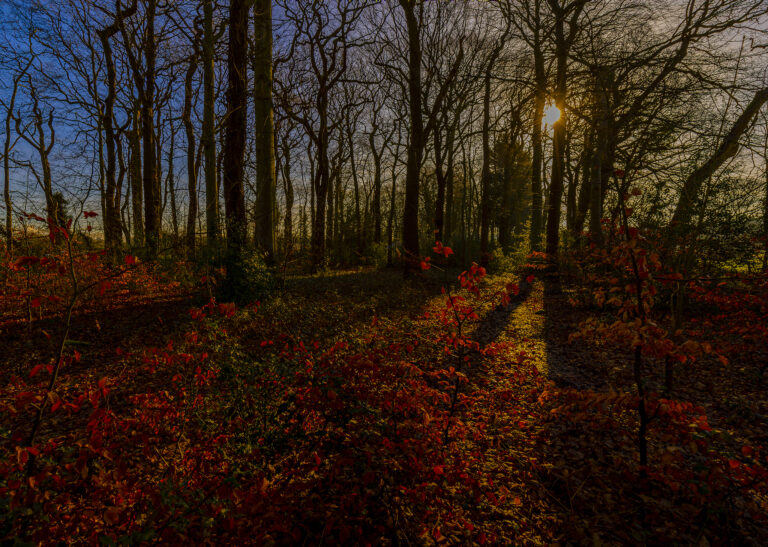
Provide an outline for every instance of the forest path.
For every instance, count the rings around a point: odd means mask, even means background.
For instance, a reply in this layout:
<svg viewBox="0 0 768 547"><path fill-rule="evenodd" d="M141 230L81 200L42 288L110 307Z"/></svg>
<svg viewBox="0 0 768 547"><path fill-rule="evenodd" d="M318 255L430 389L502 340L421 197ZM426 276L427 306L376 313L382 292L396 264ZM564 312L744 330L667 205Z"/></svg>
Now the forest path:
<svg viewBox="0 0 768 547"><path fill-rule="evenodd" d="M567 301L567 297L551 279L529 281L508 275L497 275L490 279L492 285L517 281L520 293L511 297L511 302L507 306L499 305L484 314L480 324L476 328L473 338L483 346L491 342L509 342L515 345L516 352L523 352L549 380L553 381L557 387L583 390L606 391L609 387L605 373L605 354L601 359L590 349L569 342L569 335L577 330L579 322L583 319Z"/></svg>

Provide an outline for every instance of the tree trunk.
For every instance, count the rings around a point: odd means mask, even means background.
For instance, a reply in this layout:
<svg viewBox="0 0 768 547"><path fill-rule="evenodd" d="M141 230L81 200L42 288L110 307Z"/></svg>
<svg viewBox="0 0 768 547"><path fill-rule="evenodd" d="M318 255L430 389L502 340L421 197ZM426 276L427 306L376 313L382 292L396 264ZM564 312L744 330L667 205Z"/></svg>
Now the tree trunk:
<svg viewBox="0 0 768 547"><path fill-rule="evenodd" d="M556 107L560 109L561 117L553 126L553 146L552 169L549 192L546 228L546 252L553 256L558 253L561 209L564 175L564 155L566 120L567 115L565 105L567 78L567 50L565 46L564 27L564 17L558 14L556 18L556 73L554 99Z"/></svg>
<svg viewBox="0 0 768 547"><path fill-rule="evenodd" d="M416 0L399 0L406 19L408 36L409 66L408 88L409 96L410 124L410 135L407 158L405 189L405 197L402 228L403 234L404 272L407 276L414 270L420 259L419 244L418 219L420 173L424 144L424 132L422 115L421 50L419 26L415 12Z"/></svg>
<svg viewBox="0 0 768 547"><path fill-rule="evenodd" d="M161 225L159 181L157 173L155 139L154 113L156 53L155 30L155 16L157 0L146 0L146 26L145 63L144 89L141 95L142 101L142 117L143 167L144 211L145 219L145 235L149 257L155 258L158 252Z"/></svg>
<svg viewBox="0 0 768 547"><path fill-rule="evenodd" d="M188 196L188 210L186 232L186 242L188 257L193 258L195 253L196 233L196 222L199 208L197 190L197 166L196 161L197 149L194 125L192 121L193 79L197 70L199 53L199 44L197 33L194 40L194 50L189 59L189 65L185 74L184 95L184 104L182 117L187 143L186 158L187 162Z"/></svg>
<svg viewBox="0 0 768 547"><path fill-rule="evenodd" d="M329 192L330 180L330 174L328 153L329 143L328 114L328 91L324 80L320 80L317 101L318 127L316 146L316 169L314 178L315 202L316 206L312 232L311 251L313 264L315 268L321 267L325 259L326 247L326 205L328 205L328 216L332 218L333 214L332 191Z"/></svg>
<svg viewBox="0 0 768 547"><path fill-rule="evenodd" d="M244 192L244 156L246 140L247 100L247 36L249 0L232 0L230 7L228 65L227 117L223 164L224 174L223 178L226 215L226 223L228 247L232 258L239 259L246 241L246 222Z"/></svg>
<svg viewBox="0 0 768 547"><path fill-rule="evenodd" d="M533 124L531 141L532 147L531 194L531 211L530 244L532 250L537 251L541 249L543 222L543 203L542 170L543 155L542 146L542 125L544 112L546 88L547 82L544 61L544 56L541 46L541 39L537 28L534 35L534 50L535 86ZM536 16L539 17L539 3L536 2Z"/></svg>
<svg viewBox="0 0 768 547"><path fill-rule="evenodd" d="M443 239L451 244L452 240L452 233L454 226L454 153L455 155L454 145L455 125L451 125L448 130L446 141L447 161L447 165L445 173L446 197L444 222L443 231Z"/></svg>
<svg viewBox="0 0 768 547"><path fill-rule="evenodd" d="M107 95L103 114L101 122L103 127L106 141L107 162L105 172L106 183L104 190L104 245L106 250L113 255L119 246L121 229L119 212L119 195L116 179L116 148L119 137L114 132L114 107L116 95L116 71L110 39L119 31L118 21L113 21L113 23L97 32L103 48L107 73ZM120 18L132 15L137 10L135 1L128 10L119 13L115 16Z"/></svg>
<svg viewBox="0 0 768 547"><path fill-rule="evenodd" d="M596 99L599 121L598 125L596 149L593 155L590 176L590 234L593 241L598 245L603 244L603 237L601 224L603 213L603 198L607 189L608 178L610 174L606 173L607 152L610 136L610 113L607 93L609 82L607 77L607 71L600 71L597 80Z"/></svg>
<svg viewBox="0 0 768 547"><path fill-rule="evenodd" d="M134 106L132 115L133 119L133 126L130 137L130 161L129 174L131 189L132 210L134 234L133 241L134 246L139 247L144 246L143 196L142 181L141 174L142 170L141 147L140 139L141 131L141 113L138 103Z"/></svg>
<svg viewBox="0 0 768 547"><path fill-rule="evenodd" d="M11 140L11 123L19 85L22 79L32 64L32 59L31 57L26 66L17 74L13 77L12 89L5 121L5 137L3 153L4 193L4 200L6 211L5 225L6 235L6 251L10 257L13 249L13 213L11 196L10 191L10 162Z"/></svg>
<svg viewBox="0 0 768 547"><path fill-rule="evenodd" d="M594 153L593 146L594 135L597 130L597 116L593 115L592 123L585 129L584 144L581 161L582 175L582 184L578 191L577 208L571 230L574 237L578 237L583 231L591 196L590 181L593 158Z"/></svg>
<svg viewBox="0 0 768 547"><path fill-rule="evenodd" d="M490 163L491 150L490 145L490 103L492 70L501 48L497 47L492 53L487 65L484 80L483 113L482 138L482 148L483 156L482 160L481 191L481 214L480 245L481 255L480 260L482 265L487 265L490 258L489 235L490 229L491 205L490 184L491 180Z"/></svg>
<svg viewBox="0 0 768 547"><path fill-rule="evenodd" d="M739 147L739 139L749 128L762 107L768 100L768 88L764 88L757 91L750 102L723 139L714 153L707 161L692 172L684 183L683 188L670 224L670 227L675 234L682 235L690 222L695 198L698 194L704 181L708 178L726 161L737 154Z"/></svg>
<svg viewBox="0 0 768 547"><path fill-rule="evenodd" d="M374 243L381 243L382 239L382 227L381 204L382 171L381 158L381 154L375 151L373 140L373 134L370 135L371 147L373 151L374 167L374 181L372 210L373 220L373 239Z"/></svg>
<svg viewBox="0 0 768 547"><path fill-rule="evenodd" d="M255 217L256 246L266 254L268 262L274 261L275 233L275 209L276 177L274 127L272 96L272 0L256 0L254 4L254 22L255 32L253 58L255 127L256 181L257 195Z"/></svg>
<svg viewBox="0 0 768 547"><path fill-rule="evenodd" d="M356 250L361 255L363 251L364 242L362 226L362 219L360 203L360 187L358 177L353 140L354 126L349 125L347 134L350 150L350 166L352 174L355 205L356 246Z"/></svg>
<svg viewBox="0 0 768 547"><path fill-rule="evenodd" d="M45 120L39 102L37 92L30 78L30 94L32 101L33 122L35 135L29 136L22 131L20 118L16 118L16 131L37 153L40 159L42 171L42 179L34 172L37 179L44 193L46 205L46 214L49 222L58 227L63 225L62 211L60 209L61 201L55 198L52 188L52 176L50 162L50 154L55 142L55 133L53 123L53 111L49 112L47 123L49 134L49 139L45 136ZM53 240L55 244L59 241L59 236L57 231Z"/></svg>
<svg viewBox="0 0 768 547"><path fill-rule="evenodd" d="M215 135L215 81L214 66L215 44L216 38L214 33L213 16L213 0L203 0L203 36L202 49L203 71L203 115L201 139L204 151L204 171L206 198L206 236L208 245L212 246L218 238L219 228L219 188L217 178L217 157Z"/></svg>
<svg viewBox="0 0 768 547"><path fill-rule="evenodd" d="M175 144L175 132L172 126L170 129L170 141L168 155L168 174L166 178L166 185L170 200L172 227L175 241L178 241L179 236L178 215L175 191L174 162Z"/></svg>
<svg viewBox="0 0 768 547"><path fill-rule="evenodd" d="M393 266L394 236L394 222L396 205L397 167L400 149L399 128L398 129L398 138L393 155L391 174L391 182L390 205L387 227L387 267Z"/></svg>
<svg viewBox="0 0 768 547"><path fill-rule="evenodd" d="M445 207L446 177L443 168L443 149L441 139L441 130L435 129L433 138L435 161L435 173L437 184L437 190L435 203L434 222L435 237L437 241L444 241Z"/></svg>
<svg viewBox="0 0 768 547"><path fill-rule="evenodd" d="M293 248L293 219L294 191L291 176L291 150L286 133L283 140L283 159L281 163L282 167L283 183L286 205L286 210L284 220L284 236L285 240L286 254L290 254Z"/></svg>

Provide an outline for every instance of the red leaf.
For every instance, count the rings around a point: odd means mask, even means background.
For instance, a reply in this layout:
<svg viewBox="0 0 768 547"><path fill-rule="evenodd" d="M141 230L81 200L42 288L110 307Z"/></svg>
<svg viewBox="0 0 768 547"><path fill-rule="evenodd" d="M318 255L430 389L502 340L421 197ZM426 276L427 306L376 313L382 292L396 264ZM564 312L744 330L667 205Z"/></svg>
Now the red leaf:
<svg viewBox="0 0 768 547"><path fill-rule="evenodd" d="M98 216L99 215L95 212L89 211L84 211L83 214L84 218L89 218Z"/></svg>
<svg viewBox="0 0 768 547"><path fill-rule="evenodd" d="M433 472L437 475L443 475L444 473L444 467L443 465L433 466Z"/></svg>
<svg viewBox="0 0 768 547"><path fill-rule="evenodd" d="M754 452L754 451L753 447L749 446L743 446L741 449L742 454L746 457L751 457Z"/></svg>
<svg viewBox="0 0 768 547"><path fill-rule="evenodd" d="M31 378L37 375L45 366L44 364L39 364L35 366L34 366L30 372L29 376Z"/></svg>
<svg viewBox="0 0 768 547"><path fill-rule="evenodd" d="M531 274L526 277L526 281L529 283L533 283L535 280L536 279L534 275L532 274Z"/></svg>
<svg viewBox="0 0 768 547"><path fill-rule="evenodd" d="M40 298L36 298L38 297L34 298L30 301L30 305L33 309L34 308L40 307L41 303Z"/></svg>
<svg viewBox="0 0 768 547"><path fill-rule="evenodd" d="M129 265L134 265L136 264L136 260L134 256L130 255L126 255L125 260L125 264L131 266Z"/></svg>

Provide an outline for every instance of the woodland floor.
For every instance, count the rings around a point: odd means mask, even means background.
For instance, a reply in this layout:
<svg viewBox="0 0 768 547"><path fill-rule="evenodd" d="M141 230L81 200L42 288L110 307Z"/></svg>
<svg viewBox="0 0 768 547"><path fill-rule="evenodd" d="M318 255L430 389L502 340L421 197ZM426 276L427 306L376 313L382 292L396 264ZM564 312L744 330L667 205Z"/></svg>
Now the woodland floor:
<svg viewBox="0 0 768 547"><path fill-rule="evenodd" d="M473 401L458 413L468 431L461 436L463 464L438 450L424 455L426 470L412 480L422 491L398 496L382 485L375 495L388 496L387 507L399 504L392 512L359 509L352 531L321 527L325 513L330 521L347 511L334 493L315 484L307 503L321 508L306 511L307 523L295 515L291 523L260 540L269 543L356 543L362 532L372 544L696 544L768 545L767 501L760 488L741 490L721 478L720 463L741 459L742 446L768 446L768 387L736 363L728 371L705 360L678 366L674 399L700 409L711 431L694 415L686 425L666 424L650 431L651 478L638 481L634 407L625 401L633 392L631 356L598 344L568 340L582 319L599 312L572 304L568 286L545 274L528 284L523 274L490 276L483 282L489 296L512 280L520 284L520 292L504 307L495 297L472 300L481 317L469 325L470 337L482 348L494 343L502 349L490 358L473 351L464 393ZM427 342L439 329L422 318L444 307L441 288L450 277L436 272L405 282L398 271L342 271L319 276L293 276L257 309L207 327L211 341L221 329L227 337L207 349L216 358L278 362L280 341L316 343L320 351L329 351L337 342L373 340L379 329L397 328L403 340ZM135 396L167 394L173 375L125 358L125 352L139 355L143 348L170 348L169 340L180 342L196 322L188 311L207 302L204 292L160 289L135 298L114 299L122 304L90 308L75 316L70 336L81 357L63 372L57 394L74 398L83 385L95 385L104 377L110 378L109 409L117 415L129 415ZM20 380L33 363L45 362L55 354L58 324L55 317L27 322L7 317L0 329L4 350L0 355L0 402L9 405L29 386ZM173 452L196 442L193 435L183 431L174 442L154 441L152 457L131 456L134 481L158 484L171 468L182 465ZM39 442L82 443L89 418L85 411L47 418L40 431ZM117 516L99 517L104 508L75 495L61 514L93 512L102 532L116 537L142 519ZM0 441L11 460L13 433L31 428L32 412L11 412ZM448 476L462 466L477 470L478 483L472 489L484 493L465 499ZM274 456L263 480L287 487L289 472L272 469L284 459ZM417 358L432 360L432 371L441 369L439 352L416 353L411 359L424 370L428 367ZM653 391L661 391L661 367L648 363ZM65 529L87 538L87 518ZM309 473L335 476L319 462ZM11 535L27 529L16 521L5 530ZM83 481L96 474L96 464L81 473ZM166 536L167 519L152 541ZM51 540L29 534L43 545ZM332 448L324 448L325 457L331 459ZM440 502L430 507L430 495Z"/></svg>

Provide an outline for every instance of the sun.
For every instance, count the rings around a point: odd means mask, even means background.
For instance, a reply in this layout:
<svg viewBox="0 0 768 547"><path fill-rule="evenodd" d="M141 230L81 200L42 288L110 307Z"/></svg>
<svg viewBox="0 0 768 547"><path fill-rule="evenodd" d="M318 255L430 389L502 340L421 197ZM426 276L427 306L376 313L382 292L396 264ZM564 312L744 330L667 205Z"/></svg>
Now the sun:
<svg viewBox="0 0 768 547"><path fill-rule="evenodd" d="M551 103L545 107L543 121L545 125L552 126L560 119L561 115L561 111L558 107Z"/></svg>

